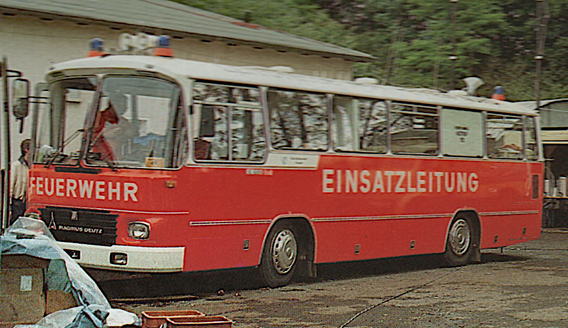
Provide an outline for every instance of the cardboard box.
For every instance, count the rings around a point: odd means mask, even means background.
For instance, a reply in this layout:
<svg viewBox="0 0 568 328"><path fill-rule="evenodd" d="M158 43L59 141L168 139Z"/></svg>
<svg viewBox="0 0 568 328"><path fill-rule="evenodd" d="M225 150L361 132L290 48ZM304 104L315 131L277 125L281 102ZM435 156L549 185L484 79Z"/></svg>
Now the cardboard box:
<svg viewBox="0 0 568 328"><path fill-rule="evenodd" d="M71 293L67 293L63 291L57 290L46 290L46 298L45 315L51 314L51 313L70 308L78 306L74 297Z"/></svg>
<svg viewBox="0 0 568 328"><path fill-rule="evenodd" d="M20 324L35 323L48 314L61 310L77 306L77 303L72 294L57 290L47 290L47 286L45 286L45 273L51 261L27 255L3 255L0 259L1 263L0 276L0 328L7 327L11 327L16 324Z"/></svg>
<svg viewBox="0 0 568 328"><path fill-rule="evenodd" d="M2 255L0 258L0 268L4 269L13 268L48 268L50 260L40 258L27 255L21 255L9 254L7 255Z"/></svg>
<svg viewBox="0 0 568 328"><path fill-rule="evenodd" d="M6 269L0 269L0 324L13 323L13 324L22 323L35 323L41 319L45 313L44 273L43 268L8 268Z"/></svg>

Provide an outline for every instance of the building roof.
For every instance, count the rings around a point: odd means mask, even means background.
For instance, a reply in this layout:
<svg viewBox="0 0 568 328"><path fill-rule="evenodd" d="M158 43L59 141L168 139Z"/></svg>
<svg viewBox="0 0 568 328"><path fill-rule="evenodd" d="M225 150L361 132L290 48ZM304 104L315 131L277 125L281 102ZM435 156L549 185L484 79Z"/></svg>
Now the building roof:
<svg viewBox="0 0 568 328"><path fill-rule="evenodd" d="M0 0L0 12L29 14L85 22L93 22L115 26L137 28L144 33L145 29L159 29L162 33L174 36L193 37L209 40L218 40L240 44L247 44L252 46L271 47L279 50L294 51L302 53L333 57L338 57L355 61L369 61L375 58L365 53L275 30L199 9L167 0L12 0Z"/></svg>
<svg viewBox="0 0 568 328"><path fill-rule="evenodd" d="M556 99L551 99L541 100L540 103L540 109L543 109L543 107L548 107L545 109L557 109L559 108L554 108L554 105L560 105L561 107L560 109L564 110L564 108L568 102L568 98L560 98ZM537 106L536 101L524 101L518 103L522 104L522 105L535 110L538 109Z"/></svg>

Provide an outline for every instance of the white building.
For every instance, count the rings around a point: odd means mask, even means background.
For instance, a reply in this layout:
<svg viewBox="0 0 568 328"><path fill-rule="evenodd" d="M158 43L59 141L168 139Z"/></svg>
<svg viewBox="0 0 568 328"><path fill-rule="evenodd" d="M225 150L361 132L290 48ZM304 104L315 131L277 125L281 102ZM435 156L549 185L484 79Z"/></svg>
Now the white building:
<svg viewBox="0 0 568 328"><path fill-rule="evenodd" d="M266 28L235 19L165 0L0 0L0 55L7 57L9 69L18 70L34 84L41 81L47 68L54 63L85 57L88 52L89 41L97 37L105 40L105 48L116 48L119 35L123 33L145 33L157 35L170 35L175 56L179 58L243 66L290 66L296 73L341 79L352 79L352 63L370 61L373 57L364 53ZM30 136L31 121L28 117L22 136L18 132L20 124L11 119L12 141L12 158L19 156L19 144L22 139Z"/></svg>

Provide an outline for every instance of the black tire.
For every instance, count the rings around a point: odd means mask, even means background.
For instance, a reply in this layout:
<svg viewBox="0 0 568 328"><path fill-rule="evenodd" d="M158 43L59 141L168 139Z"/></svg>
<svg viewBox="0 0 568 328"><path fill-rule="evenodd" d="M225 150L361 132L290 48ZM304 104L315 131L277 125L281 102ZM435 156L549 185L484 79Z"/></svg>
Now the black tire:
<svg viewBox="0 0 568 328"><path fill-rule="evenodd" d="M458 216L452 223L448 232L444 257L445 265L453 267L466 265L472 262L472 261L476 252L480 251L475 246L477 237L475 231L473 223L468 217Z"/></svg>
<svg viewBox="0 0 568 328"><path fill-rule="evenodd" d="M276 224L269 233L264 246L260 267L260 275L263 282L266 286L273 288L287 285L291 280L298 265L299 244L300 245L298 238L299 234L295 225L288 221L283 221Z"/></svg>

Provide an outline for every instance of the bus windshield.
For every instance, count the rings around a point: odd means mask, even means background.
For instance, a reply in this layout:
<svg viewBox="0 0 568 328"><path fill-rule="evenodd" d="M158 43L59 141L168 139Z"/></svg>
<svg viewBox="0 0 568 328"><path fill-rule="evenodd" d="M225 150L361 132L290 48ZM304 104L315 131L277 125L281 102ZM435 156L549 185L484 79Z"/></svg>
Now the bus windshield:
<svg viewBox="0 0 568 328"><path fill-rule="evenodd" d="M39 147L36 162L47 164L77 164L82 153L81 149L86 149L85 163L91 166L165 168L178 167L187 151L186 126L183 116L180 88L174 83L156 78L135 76L108 76L102 79L100 96L95 100L96 78L78 78L65 80L54 83L52 90L52 110L48 113L51 117L39 121L47 125L39 127L38 140ZM94 98L97 106L91 106Z"/></svg>
<svg viewBox="0 0 568 328"><path fill-rule="evenodd" d="M180 131L185 131L185 124L183 118L179 87L174 83L154 78L125 76L110 76L103 79L101 95L90 134L86 160L87 164L129 167L175 167L180 156L176 151L184 138L179 137L184 134L175 132Z"/></svg>

